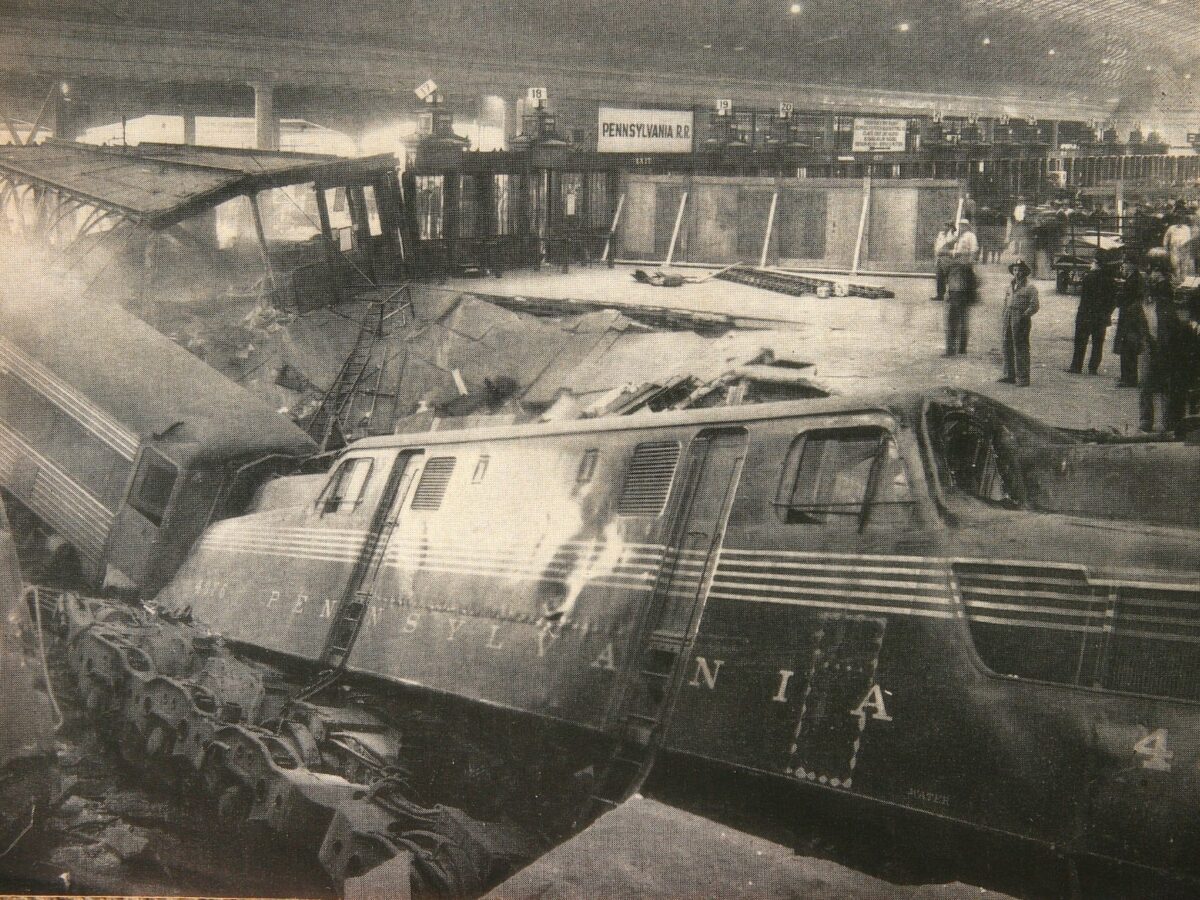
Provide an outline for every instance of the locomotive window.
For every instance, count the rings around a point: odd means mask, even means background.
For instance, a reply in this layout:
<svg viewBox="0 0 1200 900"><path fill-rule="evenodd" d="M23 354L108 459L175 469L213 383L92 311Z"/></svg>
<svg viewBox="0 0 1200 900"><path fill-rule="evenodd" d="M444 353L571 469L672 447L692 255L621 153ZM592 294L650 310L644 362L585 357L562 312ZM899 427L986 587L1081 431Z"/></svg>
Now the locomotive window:
<svg viewBox="0 0 1200 900"><path fill-rule="evenodd" d="M904 525L911 519L913 501L906 469L894 440L884 428L861 427L809 432L796 440L789 452L775 505L784 521L791 524L817 524L862 530L872 518L876 524Z"/></svg>
<svg viewBox="0 0 1200 900"><path fill-rule="evenodd" d="M1106 624L1105 603L1098 603L1093 588L1082 569L1021 565L1000 561L989 562L958 561L952 567L966 611L973 642L981 661L994 672L1005 676L1064 684L1090 684L1099 661L1099 638Z"/></svg>
<svg viewBox="0 0 1200 900"><path fill-rule="evenodd" d="M456 463L456 457L436 457L428 460L421 475L410 505L411 509L432 511L440 508Z"/></svg>
<svg viewBox="0 0 1200 900"><path fill-rule="evenodd" d="M940 440L941 457L946 467L943 481L947 480L953 488L987 502L1011 506L1016 503L1011 466L1006 466L1004 460L997 451L994 441L982 424L965 415L950 413L944 416L937 428L937 436Z"/></svg>
<svg viewBox="0 0 1200 900"><path fill-rule="evenodd" d="M177 479L178 469L173 463L154 451L146 450L142 454L130 493L129 505L143 515L156 527L161 525Z"/></svg>
<svg viewBox="0 0 1200 900"><path fill-rule="evenodd" d="M674 441L661 441L639 444L635 449L624 482L617 509L619 516L658 516L663 512L671 487L680 451L680 445Z"/></svg>
<svg viewBox="0 0 1200 900"><path fill-rule="evenodd" d="M318 506L323 514L333 514L353 511L361 503L374 463L372 459L365 457L348 458L338 467L318 502Z"/></svg>
<svg viewBox="0 0 1200 900"><path fill-rule="evenodd" d="M1107 637L1102 687L1110 690L1189 700L1200 700L1200 662L1195 651L1194 638L1200 628L1200 591L1169 590L1139 586L1121 586L1116 602L1112 628Z"/></svg>
<svg viewBox="0 0 1200 900"><path fill-rule="evenodd" d="M479 484L484 480L490 463L490 456L485 454L480 456L472 476L472 484Z"/></svg>
<svg viewBox="0 0 1200 900"><path fill-rule="evenodd" d="M581 459L577 472L577 476L576 480L578 484L583 484L591 481L594 476L598 459L598 449L590 449L585 451Z"/></svg>

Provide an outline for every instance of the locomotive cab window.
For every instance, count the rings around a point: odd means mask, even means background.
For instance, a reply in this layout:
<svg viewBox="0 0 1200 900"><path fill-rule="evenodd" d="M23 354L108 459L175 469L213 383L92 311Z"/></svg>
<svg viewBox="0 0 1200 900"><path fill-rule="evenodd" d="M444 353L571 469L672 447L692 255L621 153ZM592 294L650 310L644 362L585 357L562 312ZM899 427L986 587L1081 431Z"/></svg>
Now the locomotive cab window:
<svg viewBox="0 0 1200 900"><path fill-rule="evenodd" d="M335 514L354 511L362 501L374 464L372 459L365 457L355 457L344 460L338 467L318 501L318 507L322 514Z"/></svg>
<svg viewBox="0 0 1200 900"><path fill-rule="evenodd" d="M861 531L869 525L905 525L911 520L913 501L907 472L893 437L887 430L877 427L854 427L812 431L800 436L789 449L775 505L782 520L790 524L813 524Z"/></svg>
<svg viewBox="0 0 1200 900"><path fill-rule="evenodd" d="M161 525L178 476L178 469L174 463L154 451L146 450L142 454L130 493L129 505L143 515L156 527Z"/></svg>

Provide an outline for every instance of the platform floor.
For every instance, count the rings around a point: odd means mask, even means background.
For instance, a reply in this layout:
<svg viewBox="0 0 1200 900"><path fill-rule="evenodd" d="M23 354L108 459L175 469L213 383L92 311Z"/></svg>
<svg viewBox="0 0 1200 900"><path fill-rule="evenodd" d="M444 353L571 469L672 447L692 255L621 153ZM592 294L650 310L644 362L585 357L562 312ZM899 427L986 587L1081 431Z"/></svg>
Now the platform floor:
<svg viewBox="0 0 1200 900"><path fill-rule="evenodd" d="M743 324L761 328L761 342L797 359L815 363L814 378L841 394L926 388L933 385L948 385L980 391L1045 421L1071 427L1111 428L1123 433L1135 433L1138 425L1137 390L1115 388L1118 360L1111 348L1113 329L1109 330L1099 377L1079 376L1064 372L1070 361L1077 296L1058 296L1051 281L1037 281L1042 307L1034 321L1032 335L1032 386L1023 388L995 383L1001 372L1000 318L1007 273L1001 266L980 266L982 300L973 310L970 340L966 357L942 358L944 305L929 300L934 291L932 278L857 278L860 283L890 287L898 295L893 299L791 297L716 280L674 288L658 288L633 281L633 268L591 266L562 274L557 268L506 274L500 278L460 279L449 283L455 289L496 295L585 300L610 304L615 307L662 306L743 317ZM680 274L702 276L704 269L679 269Z"/></svg>
<svg viewBox="0 0 1200 900"><path fill-rule="evenodd" d="M634 797L488 894L486 900L579 900L586 897L595 900L731 900L794 900L798 898L839 898L843 900L962 900L984 898L1004 900L1006 895L959 883L915 886L895 885L823 859L795 855L786 847L728 829L714 822L642 797Z"/></svg>

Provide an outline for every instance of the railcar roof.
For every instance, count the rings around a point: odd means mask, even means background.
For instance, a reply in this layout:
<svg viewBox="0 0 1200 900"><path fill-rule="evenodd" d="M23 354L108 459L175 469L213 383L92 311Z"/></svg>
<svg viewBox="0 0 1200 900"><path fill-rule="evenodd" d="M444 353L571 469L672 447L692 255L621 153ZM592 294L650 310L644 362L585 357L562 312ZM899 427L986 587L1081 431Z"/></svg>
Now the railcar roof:
<svg viewBox="0 0 1200 900"><path fill-rule="evenodd" d="M147 143L132 147L103 147L66 141L49 140L36 145L0 147L0 169L14 179L55 190L153 228L166 228L239 195L246 195L269 188L311 182L338 184L351 177L393 171L398 163L392 153L357 159L343 159L328 155Z"/></svg>
<svg viewBox="0 0 1200 900"><path fill-rule="evenodd" d="M612 416L568 421L391 435L362 439L352 446L363 449L423 445L441 445L512 439L526 437L641 430L679 426L732 424L792 417L875 412L893 415L906 424L916 423L927 400L939 400L952 403L990 404L1016 416L1021 415L986 396L955 388L933 388L926 391L825 398L625 416ZM1043 425L1049 432L1056 429Z"/></svg>
<svg viewBox="0 0 1200 900"><path fill-rule="evenodd" d="M0 334L134 432L161 437L161 443L179 443L181 455L194 459L272 452L303 454L315 452L315 445L298 427L245 390L119 306L48 291L17 291L10 287L0 291Z"/></svg>

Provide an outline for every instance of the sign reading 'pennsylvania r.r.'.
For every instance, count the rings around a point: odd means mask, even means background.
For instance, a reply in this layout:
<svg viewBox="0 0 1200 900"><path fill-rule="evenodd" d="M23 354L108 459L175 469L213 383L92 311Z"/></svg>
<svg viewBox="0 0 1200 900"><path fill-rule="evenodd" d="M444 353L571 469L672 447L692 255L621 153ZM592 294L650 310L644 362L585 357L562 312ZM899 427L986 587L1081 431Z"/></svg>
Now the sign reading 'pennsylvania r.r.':
<svg viewBox="0 0 1200 900"><path fill-rule="evenodd" d="M625 109L600 107L598 115L598 151L612 153L690 153L692 149L694 126L692 111L645 109Z"/></svg>
<svg viewBox="0 0 1200 900"><path fill-rule="evenodd" d="M854 118L852 152L903 152L906 148L907 121L903 119L863 118Z"/></svg>

